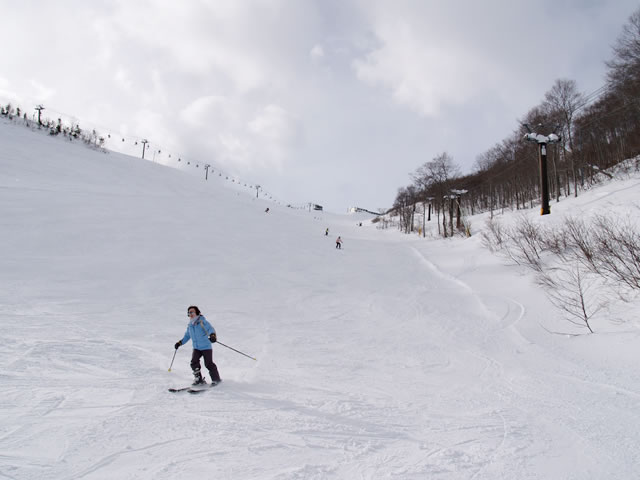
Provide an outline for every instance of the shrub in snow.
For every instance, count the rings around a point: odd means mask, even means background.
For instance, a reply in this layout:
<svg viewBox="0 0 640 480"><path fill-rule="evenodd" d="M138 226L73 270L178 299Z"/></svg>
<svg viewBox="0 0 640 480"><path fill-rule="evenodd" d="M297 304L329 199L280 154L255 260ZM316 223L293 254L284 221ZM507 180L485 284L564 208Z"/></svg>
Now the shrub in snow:
<svg viewBox="0 0 640 480"><path fill-rule="evenodd" d="M551 302L562 311L566 319L593 332L590 320L607 306L610 298L617 295L622 301L627 301L640 290L640 232L637 226L629 220L597 216L590 219L567 218L563 225L555 228L538 225L526 217L521 217L513 227L503 227L498 220L488 219L483 237L483 245L493 252L500 252L516 264L528 267L535 271L537 282L544 287Z"/></svg>

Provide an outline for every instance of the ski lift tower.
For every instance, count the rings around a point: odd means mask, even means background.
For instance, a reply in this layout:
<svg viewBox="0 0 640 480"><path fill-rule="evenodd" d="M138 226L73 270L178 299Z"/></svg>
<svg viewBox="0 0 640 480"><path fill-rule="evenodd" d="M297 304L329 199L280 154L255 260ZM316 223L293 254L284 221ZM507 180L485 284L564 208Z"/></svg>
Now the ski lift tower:
<svg viewBox="0 0 640 480"><path fill-rule="evenodd" d="M145 153L146 145L149 143L148 140L144 139L140 142L143 144L142 159L146 158L145 157Z"/></svg>
<svg viewBox="0 0 640 480"><path fill-rule="evenodd" d="M43 105L42 105L40 104L36 106L35 109L38 113L38 125L40 126L42 125L41 120L41 111L46 109L45 108Z"/></svg>
<svg viewBox="0 0 640 480"><path fill-rule="evenodd" d="M540 179L541 201L541 215L550 214L549 195L547 165L547 144L551 144L560 142L561 138L558 134L552 133L548 135L544 135L532 132L528 124L523 125L529 132L523 137L527 141L538 143L539 151Z"/></svg>

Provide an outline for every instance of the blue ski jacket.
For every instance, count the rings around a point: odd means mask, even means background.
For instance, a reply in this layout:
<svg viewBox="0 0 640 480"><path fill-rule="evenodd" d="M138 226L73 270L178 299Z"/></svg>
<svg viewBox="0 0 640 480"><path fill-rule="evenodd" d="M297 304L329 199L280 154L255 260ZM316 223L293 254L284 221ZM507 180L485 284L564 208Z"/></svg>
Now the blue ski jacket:
<svg viewBox="0 0 640 480"><path fill-rule="evenodd" d="M193 321L189 321L185 334L181 341L183 345L191 339L193 344L193 348L199 350L212 350L212 345L209 339L209 335L216 332L214 328L203 315L198 315Z"/></svg>

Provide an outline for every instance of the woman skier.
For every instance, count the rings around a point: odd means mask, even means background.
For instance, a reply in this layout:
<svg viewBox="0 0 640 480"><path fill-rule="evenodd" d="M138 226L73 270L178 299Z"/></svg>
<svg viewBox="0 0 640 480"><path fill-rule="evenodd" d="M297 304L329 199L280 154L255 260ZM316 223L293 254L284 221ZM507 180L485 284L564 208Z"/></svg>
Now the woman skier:
<svg viewBox="0 0 640 480"><path fill-rule="evenodd" d="M205 378L202 377L200 367L200 358L204 356L204 363L210 374L211 380L211 386L217 385L221 380L217 367L212 358L212 344L217 341L216 333L214 328L201 313L197 306L189 306L187 314L190 320L189 321L184 337L175 344L176 350L191 339L193 344L193 351L191 361L191 366L194 377L193 385L206 384Z"/></svg>

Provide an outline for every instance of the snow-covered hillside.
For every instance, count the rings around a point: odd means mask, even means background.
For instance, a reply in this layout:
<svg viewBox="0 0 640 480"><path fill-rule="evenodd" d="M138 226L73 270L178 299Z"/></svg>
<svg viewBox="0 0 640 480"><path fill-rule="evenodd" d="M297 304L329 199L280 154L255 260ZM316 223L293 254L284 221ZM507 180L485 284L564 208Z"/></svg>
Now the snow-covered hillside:
<svg viewBox="0 0 640 480"><path fill-rule="evenodd" d="M153 163L113 153L101 153L0 121L0 381L0 477L12 479L155 479L196 478L239 479L632 479L640 472L640 321L630 312L617 328L593 335L569 336L548 333L566 325L528 274L484 250L480 238L429 241L375 228L364 216L343 216L287 209ZM166 389L191 383L190 344L179 349L171 372L167 372L177 342L187 326L186 308L194 303L217 329L219 341L258 358L254 361L216 344L213 353L224 383L200 395L171 394ZM640 179L636 176L553 206L550 223L566 211L604 207L612 210L640 200ZM345 240L342 251L334 249L337 234ZM470 219L479 229L483 219Z"/></svg>

